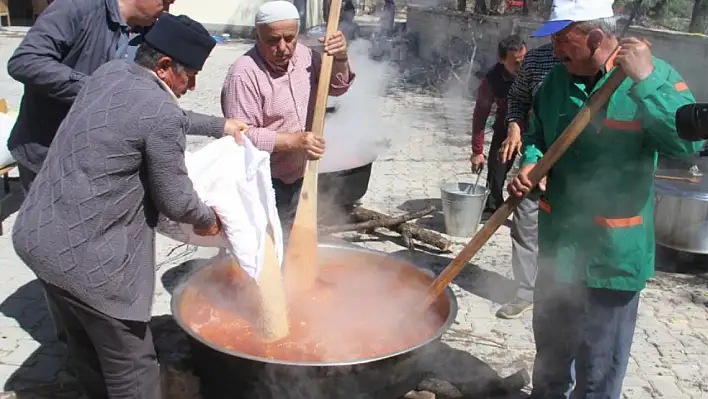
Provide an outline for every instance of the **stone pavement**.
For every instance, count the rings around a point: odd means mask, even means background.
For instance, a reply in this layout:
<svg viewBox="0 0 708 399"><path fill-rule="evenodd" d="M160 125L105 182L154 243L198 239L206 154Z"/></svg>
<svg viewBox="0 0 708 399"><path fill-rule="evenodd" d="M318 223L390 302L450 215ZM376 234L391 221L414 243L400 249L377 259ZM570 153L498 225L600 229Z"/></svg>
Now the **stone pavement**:
<svg viewBox="0 0 708 399"><path fill-rule="evenodd" d="M422 222L433 228L442 229L438 184L465 176L455 176L468 171L470 105L454 98L442 98L389 87L386 96L369 99L369 108L380 113L354 114L342 128L353 134L381 134L389 138L393 145L375 162L368 192L363 201L366 206L388 213L422 208L425 203L435 203L439 212ZM675 262L663 259L658 266L662 271L643 293L637 330L624 391L624 398L708 398L708 295L706 274L674 274ZM534 351L530 312L513 321L495 319L494 312L512 294L509 229L503 226L454 282L453 286L460 308L456 322L444 338L444 342L465 354L465 359L452 362L438 359L436 368L454 378L472 380L498 373L505 377L520 368L532 366ZM0 260L5 276L0 283L0 382L6 391L70 379L64 369L64 351L54 338L38 284L13 251L10 234L19 198L19 187L15 186L3 210L5 234L0 239ZM183 98L184 107L197 111L220 114L220 87L229 64L247 49L248 44L218 45L197 80L197 90ZM185 268L175 267L190 258L211 256L215 251L209 249L191 250L158 236L159 276L155 300L154 316L170 314L170 291ZM464 244L464 240L456 239L451 253L441 254L427 251L407 252L396 237L379 234L356 237L359 245L408 257L418 264L439 272ZM21 85L11 79L4 69L0 73L0 96L7 99L10 107L17 107L22 91ZM3 66L19 42L17 37L0 37L0 58ZM359 69L358 84L363 85L381 71ZM190 139L190 150L205 144L205 139ZM352 104L342 98L343 111Z"/></svg>

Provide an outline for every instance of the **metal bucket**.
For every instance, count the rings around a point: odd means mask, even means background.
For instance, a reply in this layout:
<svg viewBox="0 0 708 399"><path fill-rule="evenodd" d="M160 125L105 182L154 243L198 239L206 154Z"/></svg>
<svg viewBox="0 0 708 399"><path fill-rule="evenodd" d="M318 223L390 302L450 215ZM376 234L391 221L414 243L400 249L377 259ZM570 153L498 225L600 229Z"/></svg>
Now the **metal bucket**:
<svg viewBox="0 0 708 399"><path fill-rule="evenodd" d="M470 237L477 233L487 198L491 190L483 186L475 183L458 181L454 182L444 183L440 186L442 207L446 232L449 235L459 237Z"/></svg>

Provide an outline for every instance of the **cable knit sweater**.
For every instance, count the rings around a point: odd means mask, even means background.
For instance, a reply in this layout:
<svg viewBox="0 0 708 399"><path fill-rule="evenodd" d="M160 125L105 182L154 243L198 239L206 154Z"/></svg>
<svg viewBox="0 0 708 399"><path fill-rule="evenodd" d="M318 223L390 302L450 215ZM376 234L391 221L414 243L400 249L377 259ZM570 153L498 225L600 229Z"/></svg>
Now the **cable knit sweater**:
<svg viewBox="0 0 708 399"><path fill-rule="evenodd" d="M150 317L155 285L155 226L159 212L176 221L206 228L215 222L214 213L198 197L187 174L184 158L187 131L194 131L190 117L180 108L173 97L151 72L131 62L117 60L104 64L88 79L59 129L45 161L20 210L14 226L13 241L16 252L41 280L66 290L90 306L112 317L127 320L147 321Z"/></svg>

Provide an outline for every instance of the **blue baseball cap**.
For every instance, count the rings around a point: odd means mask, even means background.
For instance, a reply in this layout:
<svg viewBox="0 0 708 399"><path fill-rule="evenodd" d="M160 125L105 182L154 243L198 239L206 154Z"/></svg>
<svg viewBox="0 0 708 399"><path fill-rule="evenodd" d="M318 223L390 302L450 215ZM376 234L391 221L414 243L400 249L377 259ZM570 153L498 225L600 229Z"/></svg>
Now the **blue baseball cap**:
<svg viewBox="0 0 708 399"><path fill-rule="evenodd" d="M614 0L554 0L549 20L534 32L530 37L544 37L552 35L564 29L572 23L577 22L589 21L612 17L614 14L612 6Z"/></svg>

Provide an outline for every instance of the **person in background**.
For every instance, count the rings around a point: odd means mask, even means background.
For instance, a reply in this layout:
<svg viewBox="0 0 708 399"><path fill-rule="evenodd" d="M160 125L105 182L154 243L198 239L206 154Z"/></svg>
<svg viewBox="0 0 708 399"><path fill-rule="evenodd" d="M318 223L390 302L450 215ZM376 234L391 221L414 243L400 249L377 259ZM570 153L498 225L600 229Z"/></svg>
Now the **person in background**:
<svg viewBox="0 0 708 399"><path fill-rule="evenodd" d="M174 0L75 0L52 2L37 19L9 60L7 66L8 74L25 87L17 119L7 143L8 148L18 164L21 184L26 192L40 169L58 128L87 79L102 64L112 59L133 60L142 36ZM237 134L246 127L238 121L227 121L222 118L189 112L190 122L189 134L219 137L225 134Z"/></svg>
<svg viewBox="0 0 708 399"><path fill-rule="evenodd" d="M531 399L565 398L571 379L571 363L574 362L576 382L570 397L619 399L630 355L641 292L654 274L655 244L653 220L654 196L653 186L657 155L688 156L697 152L705 142L687 142L678 137L675 124L675 113L680 106L695 101L683 78L667 63L653 56L645 41L633 37L617 38L617 19L613 13L613 0L576 1L572 0L555 0L551 17L533 36L540 37L551 36L554 54L562 63L550 71L533 99L530 125L524 136L520 170L508 187L510 195L523 196L535 188L527 177L538 161L574 118L592 94L606 82L615 67L621 67L627 76L604 107L553 167L538 188L542 193L538 212L539 240L538 274L534 293L533 326L536 348Z"/></svg>
<svg viewBox="0 0 708 399"><path fill-rule="evenodd" d="M321 62L321 55L303 44L298 44L299 14L294 5L288 1L278 0L265 3L259 9L255 18L257 41L253 48L237 59L230 67L222 89L222 111L227 118L236 118L251 126L245 133L258 149L271 153L271 170L280 220L283 228L283 237L287 240L296 212L307 159L319 159L325 151L324 139L317 137L310 131ZM346 41L342 33L338 31L334 36L324 40L324 51L334 57L329 96L340 96L347 92L355 77L348 60Z"/></svg>
<svg viewBox="0 0 708 399"><path fill-rule="evenodd" d="M537 272L538 236L538 198L533 193L526 196L514 210L511 229L512 249L512 269L517 288L515 297L508 303L500 307L495 315L500 318L509 319L517 318L532 307L534 284ZM502 164L513 163L516 156L520 155L521 143L521 132L526 129L530 112L533 95L538 89L547 73L559 62L553 55L552 45L548 43L533 49L529 50L508 93L507 136L503 142L499 153L499 157Z"/></svg>
<svg viewBox="0 0 708 399"><path fill-rule="evenodd" d="M163 15L137 50L136 61L115 60L98 67L78 93L18 214L13 231L13 244L18 255L38 277L67 335L68 354L77 377L89 398L161 399L159 369L149 325L155 286L155 227L159 213L177 222L192 224L197 235L214 235L220 232L219 217L198 196L187 173L184 155L190 119L176 99L195 87L195 78L216 43L203 26L187 17Z"/></svg>
<svg viewBox="0 0 708 399"><path fill-rule="evenodd" d="M503 189L507 174L513 164L513 159L503 164L499 159L498 154L502 144L506 137L506 127L505 122L507 107L507 95L522 62L527 52L527 48L523 39L517 35L511 35L501 40L498 44L498 63L489 70L481 81L477 91L475 107L473 112L472 131L472 154L470 158L472 173L481 173L485 165L484 144L485 127L493 105L496 105L496 115L493 127L493 137L489 152L487 183L491 192L487 201L485 212L493 212L504 202Z"/></svg>

